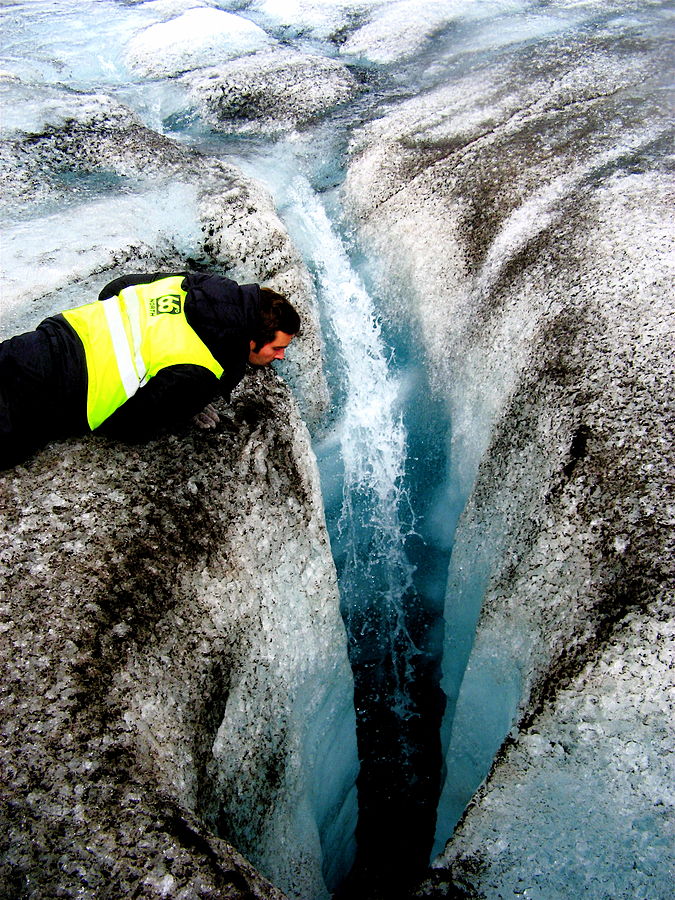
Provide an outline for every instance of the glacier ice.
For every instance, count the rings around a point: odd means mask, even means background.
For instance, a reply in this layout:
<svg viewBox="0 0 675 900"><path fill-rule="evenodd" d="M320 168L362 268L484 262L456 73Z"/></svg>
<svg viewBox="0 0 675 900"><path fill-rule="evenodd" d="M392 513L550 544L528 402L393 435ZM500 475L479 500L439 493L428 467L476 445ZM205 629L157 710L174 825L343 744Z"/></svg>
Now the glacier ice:
<svg viewBox="0 0 675 900"><path fill-rule="evenodd" d="M203 67L266 48L272 43L271 38L258 26L243 17L210 7L192 7L175 18L149 26L131 39L126 50L126 59L131 69L148 78L165 78L193 69Z"/></svg>
<svg viewBox="0 0 675 900"><path fill-rule="evenodd" d="M449 709L443 732L449 771L439 813L438 850L483 778L504 735L511 739L446 855L447 878L473 878L477 889L553 897L567 878L578 888L662 891L666 736L657 723L668 714L656 691L637 713L645 671L664 687L667 637L645 603L670 554L659 551L667 510L664 463L672 441L665 260L672 232L663 165L669 138L663 112L668 70L668 3L468 2L184 2L69 4L43 0L3 9L3 151L5 231L11 264L3 299L3 328L10 330L93 287L98 274L135 256L163 265L198 248L239 278L271 278L317 315L315 287L340 317L335 326L324 312L325 341L307 334L298 362L289 357L290 379L318 422L327 396L320 356L340 404L350 377L331 356L341 344L353 370L356 403L346 419L337 407L318 442L336 559L344 563L347 528L338 533L344 476L352 470L387 494L399 481L402 514L387 529L408 535L399 591L414 573L438 609L452 538L444 677ZM342 791L331 775L354 764L326 744L319 724L332 702L297 693L298 706L314 711L300 731L310 759L324 759L332 773L300 787L301 800L265 832L266 847L284 846L288 821L312 850L302 864L313 882L337 883L352 851L354 791ZM264 193L209 156L236 157L292 188L303 165L302 191L282 212L293 222L293 241L312 264L307 274ZM168 720L181 696L177 688L153 697L140 690L129 726ZM370 255L368 292L377 300L380 322L345 264L344 248ZM267 622L249 678L258 687L279 662ZM278 487L260 447L243 452L240 471ZM404 498L423 493L403 479L431 482L417 536ZM235 689L227 720L238 733L252 705ZM396 343L396 360L361 343L336 340L345 331L365 332L378 347ZM236 784L227 764L231 734L223 727L214 746L223 763L222 784ZM85 515L62 545L76 557L86 551ZM181 752L165 768L189 794L188 757ZM435 443L414 434L415 415L439 421ZM572 801L574 779L583 781L599 814ZM594 862L615 842L622 862L615 873ZM342 222L342 239L334 244L320 206ZM155 890L174 889L160 865L148 876ZM217 618L218 581L206 573L210 613ZM43 577L51 562L37 557L27 566L32 578ZM335 852L318 863L317 826ZM23 528L37 529L43 509L27 507ZM623 835L611 807L626 811L632 827ZM48 490L47 515L62 510L58 491ZM192 478L184 499L196 503L204 487ZM128 640L128 622L110 629L114 640ZM336 199L346 160L350 171L342 201ZM253 806L264 792L253 784L247 797ZM264 549L274 541L244 528ZM347 716L335 739L349 742ZM349 443L357 432L371 457ZM582 825L565 831L571 809ZM535 830L548 834L546 846L536 847ZM292 765L282 776L298 786ZM369 634L374 654L383 636ZM484 860L484 880L471 862ZM642 652L653 639L656 658ZM403 444L411 457L399 468ZM53 810L72 808L56 797ZM169 221L176 206L188 213ZM633 876L622 863L637 860Z"/></svg>

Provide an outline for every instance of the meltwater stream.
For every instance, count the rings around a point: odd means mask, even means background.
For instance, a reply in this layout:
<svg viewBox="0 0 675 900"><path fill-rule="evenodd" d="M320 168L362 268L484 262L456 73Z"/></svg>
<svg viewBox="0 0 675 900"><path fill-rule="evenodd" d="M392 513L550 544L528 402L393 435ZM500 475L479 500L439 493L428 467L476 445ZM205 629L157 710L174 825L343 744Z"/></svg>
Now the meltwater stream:
<svg viewBox="0 0 675 900"><path fill-rule="evenodd" d="M360 760L358 848L357 863L345 887L346 897L373 884L393 892L427 865L431 848L441 771L439 729L444 703L438 682L442 642L442 609L449 548L440 531L430 524L434 505L442 501L446 438L426 385L423 366L415 357L409 324L385 339L375 304L323 202L292 158L282 165L278 147L272 160L236 160L272 190L280 213L314 278L323 322L325 363L332 389L333 413L331 424L316 442L328 525L338 572L342 606L355 682L355 699Z"/></svg>

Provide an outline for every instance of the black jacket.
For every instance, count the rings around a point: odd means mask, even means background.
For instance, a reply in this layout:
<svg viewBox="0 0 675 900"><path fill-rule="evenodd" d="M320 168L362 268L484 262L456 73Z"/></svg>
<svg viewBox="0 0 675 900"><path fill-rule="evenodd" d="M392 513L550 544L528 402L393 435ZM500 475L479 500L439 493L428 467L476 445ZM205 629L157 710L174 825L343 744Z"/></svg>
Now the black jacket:
<svg viewBox="0 0 675 900"><path fill-rule="evenodd" d="M98 428L99 432L129 440L144 440L164 429L188 420L218 395L228 396L243 377L258 321L260 294L257 284L240 285L226 277L199 273L184 275L183 287L186 291L185 314L189 323L224 369L220 381L213 373L198 365L182 364L164 368ZM84 348L77 334L60 314L43 321L35 330L0 343L0 468L14 464L51 439L88 433L89 429L86 417L87 376ZM172 273L123 276L106 285L97 299L103 300L134 284L151 282Z"/></svg>

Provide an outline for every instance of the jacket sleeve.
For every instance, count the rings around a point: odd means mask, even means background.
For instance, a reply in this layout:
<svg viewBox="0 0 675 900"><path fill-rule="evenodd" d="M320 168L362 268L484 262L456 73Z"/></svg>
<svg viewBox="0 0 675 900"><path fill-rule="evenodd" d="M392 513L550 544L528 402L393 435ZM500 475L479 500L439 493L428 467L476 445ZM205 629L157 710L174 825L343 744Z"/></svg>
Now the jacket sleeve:
<svg viewBox="0 0 675 900"><path fill-rule="evenodd" d="M147 440L168 429L186 423L219 393L220 383L214 374L201 366L190 364L180 364L162 369L143 387L100 425L96 432L131 442Z"/></svg>

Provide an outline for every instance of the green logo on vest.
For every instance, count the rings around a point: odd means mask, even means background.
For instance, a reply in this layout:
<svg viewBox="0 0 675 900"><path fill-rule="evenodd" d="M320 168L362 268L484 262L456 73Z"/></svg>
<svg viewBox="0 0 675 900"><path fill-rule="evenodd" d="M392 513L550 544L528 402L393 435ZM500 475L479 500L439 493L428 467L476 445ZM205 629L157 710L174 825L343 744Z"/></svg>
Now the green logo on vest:
<svg viewBox="0 0 675 900"><path fill-rule="evenodd" d="M180 295L172 294L166 294L159 297L149 299L149 316L155 316L165 314L181 314L181 299Z"/></svg>

